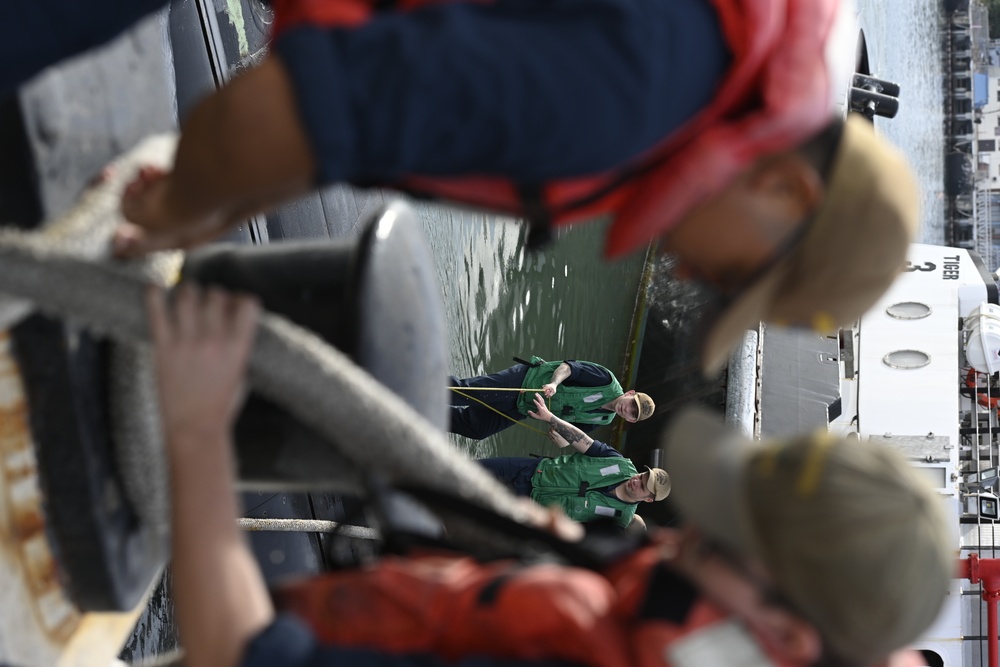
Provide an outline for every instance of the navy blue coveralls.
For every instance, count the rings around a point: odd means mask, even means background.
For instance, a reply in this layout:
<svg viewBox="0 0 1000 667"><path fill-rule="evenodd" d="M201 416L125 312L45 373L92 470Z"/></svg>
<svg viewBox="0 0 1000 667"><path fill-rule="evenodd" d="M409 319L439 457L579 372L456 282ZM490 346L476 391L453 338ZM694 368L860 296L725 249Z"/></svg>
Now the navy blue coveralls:
<svg viewBox="0 0 1000 667"><path fill-rule="evenodd" d="M508 391L469 391L466 395L454 390L450 392L450 432L474 439L483 439L499 432L526 418L516 407L520 393ZM522 364L518 364L493 374L462 379L449 375L449 387L490 388L522 388L529 366ZM571 386L604 386L611 382L612 376L604 369L587 361L565 360L571 369L571 375L562 383ZM597 427L592 424L574 424L586 433ZM487 403L488 407L473 399Z"/></svg>

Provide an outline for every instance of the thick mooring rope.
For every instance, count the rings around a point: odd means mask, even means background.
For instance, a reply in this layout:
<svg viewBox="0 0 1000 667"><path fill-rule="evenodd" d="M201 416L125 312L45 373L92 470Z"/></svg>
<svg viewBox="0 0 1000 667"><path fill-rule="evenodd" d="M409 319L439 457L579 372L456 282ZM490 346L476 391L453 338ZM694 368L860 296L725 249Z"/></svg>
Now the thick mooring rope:
<svg viewBox="0 0 1000 667"><path fill-rule="evenodd" d="M453 492L518 521L527 519L527 510L496 480L451 445L446 436L342 353L311 333L274 314L264 314L249 363L250 386L325 437L346 458L364 469L378 470L397 480L405 480ZM0 292L32 303L42 312L81 325L125 343L147 343L149 336L143 294L149 281L126 267L81 257L80 253L56 243L40 242L36 235L7 231L0 233ZM49 228L71 221L74 229L86 230L89 223L103 230L81 235L90 243L107 247L108 231L117 224L120 189L131 176L124 161L101 195L84 195L80 206ZM173 141L159 137L159 151L173 151ZM135 154L149 153L148 145L135 150ZM102 249L95 253L99 258L107 253Z"/></svg>

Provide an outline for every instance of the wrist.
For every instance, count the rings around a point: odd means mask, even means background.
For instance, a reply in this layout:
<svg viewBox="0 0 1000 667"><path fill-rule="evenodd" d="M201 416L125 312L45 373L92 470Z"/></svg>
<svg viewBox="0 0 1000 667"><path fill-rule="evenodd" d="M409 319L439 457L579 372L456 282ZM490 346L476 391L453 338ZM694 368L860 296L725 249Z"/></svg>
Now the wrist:
<svg viewBox="0 0 1000 667"><path fill-rule="evenodd" d="M215 425L191 425L167 430L166 435L167 446L172 451L194 451L203 452L209 449L227 447L231 440L228 424L222 427Z"/></svg>

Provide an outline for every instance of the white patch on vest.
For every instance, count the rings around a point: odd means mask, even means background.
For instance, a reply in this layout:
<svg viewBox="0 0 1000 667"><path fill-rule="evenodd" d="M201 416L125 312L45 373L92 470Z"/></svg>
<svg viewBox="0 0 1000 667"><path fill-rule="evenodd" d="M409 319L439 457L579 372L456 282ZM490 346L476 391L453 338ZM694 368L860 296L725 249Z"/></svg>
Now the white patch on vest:
<svg viewBox="0 0 1000 667"><path fill-rule="evenodd" d="M593 403L598 401L603 398L603 394L599 393L586 396L581 399L586 403Z"/></svg>
<svg viewBox="0 0 1000 667"><path fill-rule="evenodd" d="M604 506L595 506L595 514L600 515L614 517L615 515L615 510L612 508Z"/></svg>
<svg viewBox="0 0 1000 667"><path fill-rule="evenodd" d="M599 469L602 476L607 476L613 474L620 473L620 468L618 463L613 465L609 466Z"/></svg>
<svg viewBox="0 0 1000 667"><path fill-rule="evenodd" d="M665 650L665 660L674 667L704 667L710 665L714 667L774 667L774 663L770 660L743 626L733 621L726 621L698 630L678 641L671 643Z"/></svg>

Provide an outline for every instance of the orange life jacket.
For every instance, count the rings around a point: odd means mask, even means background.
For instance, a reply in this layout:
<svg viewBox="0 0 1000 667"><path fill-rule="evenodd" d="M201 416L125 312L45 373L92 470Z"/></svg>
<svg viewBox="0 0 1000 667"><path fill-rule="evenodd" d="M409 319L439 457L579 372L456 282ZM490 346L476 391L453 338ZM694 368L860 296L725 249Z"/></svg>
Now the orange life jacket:
<svg viewBox="0 0 1000 667"><path fill-rule="evenodd" d="M343 647L376 649L391 654L430 654L454 661L466 656L490 656L503 659L560 660L590 667L679 667L683 664L725 664L704 655L704 651L758 655L758 661L739 664L783 665L720 609L703 600L696 600L680 624L659 618L642 618L641 610L649 593L651 576L663 560L658 546L639 550L603 573L552 564L527 565L509 560L484 564L467 557L435 555L405 558L389 557L368 568L334 573L282 588L275 596L278 606L303 618L323 644ZM672 660L672 656L696 650L703 652L694 663Z"/></svg>
<svg viewBox="0 0 1000 667"><path fill-rule="evenodd" d="M834 107L831 77L825 51L842 0L708 0L716 7L733 62L713 102L677 131L629 163L592 176L560 179L525 187L502 177L480 176L431 177L414 174L389 185L418 194L434 196L526 217L536 222L564 224L603 214L614 214L605 249L608 256L617 256L648 242L669 229L688 211L729 184L741 170L761 155L790 149L821 129L830 120ZM387 3L374 0L275 0L275 34L300 24L350 26L364 22ZM441 2L477 0L388 0L391 8L403 11Z"/></svg>

